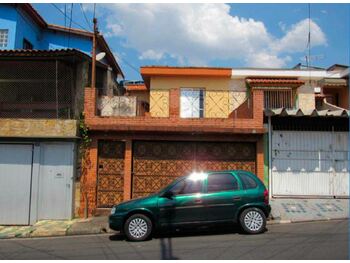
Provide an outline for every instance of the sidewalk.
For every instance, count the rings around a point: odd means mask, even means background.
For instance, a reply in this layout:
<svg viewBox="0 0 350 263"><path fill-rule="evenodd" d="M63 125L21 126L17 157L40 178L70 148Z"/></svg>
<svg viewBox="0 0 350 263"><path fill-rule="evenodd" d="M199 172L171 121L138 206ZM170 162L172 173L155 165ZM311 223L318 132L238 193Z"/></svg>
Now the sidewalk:
<svg viewBox="0 0 350 263"><path fill-rule="evenodd" d="M290 223L310 221L331 220L349 218L349 199L286 199L280 198L278 199L271 199L270 202L272 208L271 217L266 224ZM82 235L87 234L97 234L113 232L108 226L108 220L107 216L102 216L98 217L93 217L86 219L63 220L59 221L47 220L37 222L34 226L0 226L0 239L17 238L42 237L57 236Z"/></svg>
<svg viewBox="0 0 350 263"><path fill-rule="evenodd" d="M286 223L299 222L312 221L329 220L349 218L349 199L293 199L279 198L275 198L270 200L270 204L272 209L271 214L271 218L274 223Z"/></svg>
<svg viewBox="0 0 350 263"><path fill-rule="evenodd" d="M106 216L101 217L93 217L86 219L60 220L46 220L40 221L35 224L31 226L0 226L0 239L17 238L42 237L61 236L76 235L91 234L95 234L106 233L110 231L108 227L108 220Z"/></svg>

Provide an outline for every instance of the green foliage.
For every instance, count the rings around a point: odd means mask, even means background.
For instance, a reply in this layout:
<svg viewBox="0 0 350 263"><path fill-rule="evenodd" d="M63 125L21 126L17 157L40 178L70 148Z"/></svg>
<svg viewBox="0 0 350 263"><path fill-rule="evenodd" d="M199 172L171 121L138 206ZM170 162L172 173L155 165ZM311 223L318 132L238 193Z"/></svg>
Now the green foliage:
<svg viewBox="0 0 350 263"><path fill-rule="evenodd" d="M84 157L84 154L87 148L89 147L92 140L91 139L89 136L89 130L85 123L84 118L84 114L82 113L80 118L79 125L79 132L81 137L80 150L81 153Z"/></svg>

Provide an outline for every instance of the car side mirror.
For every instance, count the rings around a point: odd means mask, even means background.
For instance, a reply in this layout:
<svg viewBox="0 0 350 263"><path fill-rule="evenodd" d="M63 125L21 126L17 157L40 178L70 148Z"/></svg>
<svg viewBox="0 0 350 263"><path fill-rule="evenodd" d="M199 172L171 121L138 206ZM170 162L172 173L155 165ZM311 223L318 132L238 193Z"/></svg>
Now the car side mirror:
<svg viewBox="0 0 350 263"><path fill-rule="evenodd" d="M170 199L173 199L171 198L175 195L174 194L172 191L168 191L164 192L161 196L162 197Z"/></svg>

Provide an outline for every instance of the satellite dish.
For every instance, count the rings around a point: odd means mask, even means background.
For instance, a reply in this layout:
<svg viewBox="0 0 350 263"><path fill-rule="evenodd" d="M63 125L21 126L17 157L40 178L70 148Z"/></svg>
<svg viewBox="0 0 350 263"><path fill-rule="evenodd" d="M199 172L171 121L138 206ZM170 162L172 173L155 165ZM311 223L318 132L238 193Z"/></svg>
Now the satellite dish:
<svg viewBox="0 0 350 263"><path fill-rule="evenodd" d="M99 61L103 59L105 57L106 53L104 52L102 52L96 55L96 60Z"/></svg>

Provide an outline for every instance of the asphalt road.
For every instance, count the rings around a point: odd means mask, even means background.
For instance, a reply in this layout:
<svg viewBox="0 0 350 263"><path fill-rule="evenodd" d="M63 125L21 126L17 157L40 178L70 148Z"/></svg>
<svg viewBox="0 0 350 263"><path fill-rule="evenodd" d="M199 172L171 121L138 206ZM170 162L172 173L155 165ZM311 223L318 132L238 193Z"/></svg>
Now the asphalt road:
<svg viewBox="0 0 350 263"><path fill-rule="evenodd" d="M164 235L145 242L127 242L118 235L103 234L105 235L77 236L47 238L0 240L0 259L171 259L293 259L349 259L348 220L339 221L304 223L270 225L265 233L258 235L245 235L240 233L235 229L230 230L222 229L211 231L205 230L193 232L184 232L176 233L168 237Z"/></svg>

